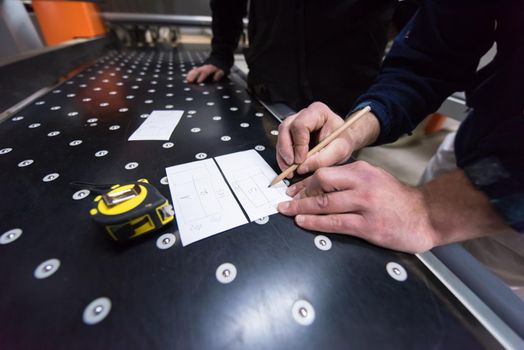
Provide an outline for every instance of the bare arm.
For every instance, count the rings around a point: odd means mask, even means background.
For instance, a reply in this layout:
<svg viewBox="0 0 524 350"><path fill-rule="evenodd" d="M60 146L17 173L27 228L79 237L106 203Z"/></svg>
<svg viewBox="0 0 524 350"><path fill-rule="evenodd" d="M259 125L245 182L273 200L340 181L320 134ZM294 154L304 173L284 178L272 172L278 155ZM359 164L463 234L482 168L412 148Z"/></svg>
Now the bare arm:
<svg viewBox="0 0 524 350"><path fill-rule="evenodd" d="M439 177L421 187L430 216L431 224L435 232L435 239L436 245L440 245L489 235L515 231L507 225L502 217L489 202L487 196L482 192L476 189L461 169L458 169Z"/></svg>
<svg viewBox="0 0 524 350"><path fill-rule="evenodd" d="M290 187L289 194L295 196L294 200L279 204L279 211L286 215L295 216L296 224L306 229L357 236L379 246L406 252L422 252L439 245L466 240L487 235L511 231L499 214L495 211L484 194L474 188L461 170L456 170L440 177L419 188L405 185L383 170L364 162L360 161L348 165L321 169L312 176Z"/></svg>

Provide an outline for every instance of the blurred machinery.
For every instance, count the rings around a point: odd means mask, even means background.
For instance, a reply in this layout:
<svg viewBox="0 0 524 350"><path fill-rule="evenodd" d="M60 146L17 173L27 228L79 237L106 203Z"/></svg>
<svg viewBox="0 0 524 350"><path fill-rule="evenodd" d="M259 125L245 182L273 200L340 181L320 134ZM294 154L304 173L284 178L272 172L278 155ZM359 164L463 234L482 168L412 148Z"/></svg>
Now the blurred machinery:
<svg viewBox="0 0 524 350"><path fill-rule="evenodd" d="M33 24L32 20L21 1L14 1L0 0L0 44L2 49L0 51L0 59L5 59L28 51L42 48L43 44L37 30Z"/></svg>

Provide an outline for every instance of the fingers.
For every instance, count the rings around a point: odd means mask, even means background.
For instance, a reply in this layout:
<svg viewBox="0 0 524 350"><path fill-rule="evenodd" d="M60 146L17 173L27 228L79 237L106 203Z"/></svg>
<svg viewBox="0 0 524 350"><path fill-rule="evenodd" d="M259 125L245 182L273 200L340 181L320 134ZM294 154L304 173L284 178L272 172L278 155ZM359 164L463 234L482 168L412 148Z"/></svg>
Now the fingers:
<svg viewBox="0 0 524 350"><path fill-rule="evenodd" d="M311 178L307 178L290 186L288 188L286 192L287 195L294 198L296 196L307 187L308 180ZM299 197L295 198L298 199Z"/></svg>
<svg viewBox="0 0 524 350"><path fill-rule="evenodd" d="M358 212L362 209L359 198L355 198L357 195L351 191L339 191L341 192L322 193L318 195L280 203L278 207L279 212L285 215L292 216L300 214L332 214Z"/></svg>
<svg viewBox="0 0 524 350"><path fill-rule="evenodd" d="M201 83L205 81L208 77L209 76L215 72L217 68L215 66L209 65L205 65L201 67L201 71L197 79L197 83Z"/></svg>
<svg viewBox="0 0 524 350"><path fill-rule="evenodd" d="M286 169L294 163L293 146L293 142L289 131L289 127L293 122L296 118L298 114L296 114L287 118L280 124L279 129L279 134L276 146L277 156L277 162L282 171Z"/></svg>
<svg viewBox="0 0 524 350"><path fill-rule="evenodd" d="M325 121L322 116L312 110L315 104L312 104L311 106L285 119L279 126L279 137L277 143L277 161L279 156L284 163L288 166L294 163L300 164L304 161L309 149L310 133L320 128L324 125Z"/></svg>
<svg viewBox="0 0 524 350"><path fill-rule="evenodd" d="M308 230L318 231L330 233L338 233L349 234L362 238L362 234L365 230L365 220L361 215L349 213L349 214L318 215L296 215L295 220L296 224L301 227Z"/></svg>
<svg viewBox="0 0 524 350"><path fill-rule="evenodd" d="M321 168L330 166L347 160L352 152L350 145L345 138L337 138L320 151L307 158L297 169L297 173L302 174L314 171Z"/></svg>
<svg viewBox="0 0 524 350"><path fill-rule="evenodd" d="M189 83L193 83L198 75L199 75L199 69L200 67L196 68L194 68L189 71L186 77L186 79Z"/></svg>
<svg viewBox="0 0 524 350"><path fill-rule="evenodd" d="M225 74L223 70L219 69L214 73L213 78L213 80L216 82L220 80L224 77Z"/></svg>
<svg viewBox="0 0 524 350"><path fill-rule="evenodd" d="M352 176L350 167L346 166L323 168L316 171L315 174L302 181L290 186L287 191L287 194L295 198L291 201L279 203L278 209L282 214L291 216L301 214L314 214L337 213L360 211L364 209L365 202L362 194L367 192L358 190L362 182L358 175Z"/></svg>
<svg viewBox="0 0 524 350"><path fill-rule="evenodd" d="M187 74L186 79L189 83L195 83L200 77L202 73L206 70L205 66L202 66L194 68Z"/></svg>
<svg viewBox="0 0 524 350"><path fill-rule="evenodd" d="M324 104L317 102L312 104L307 108L301 111L292 118L287 118L282 126L282 131L286 139L281 150L281 154L284 159L291 158L291 149L293 152L293 158L292 162L299 164L303 163L306 159L311 138L311 133L320 129L320 134L329 134L332 130L332 123L343 123L342 119L335 114Z"/></svg>
<svg viewBox="0 0 524 350"><path fill-rule="evenodd" d="M353 171L353 167L348 164L348 165L325 168L318 169L313 175L289 187L286 193L290 196L295 196L300 193L301 197L314 196L323 193L348 190L357 188L360 181L359 173Z"/></svg>
<svg viewBox="0 0 524 350"><path fill-rule="evenodd" d="M277 154L277 161L279 168L283 171L287 169L288 167L287 163ZM290 179L294 176L294 172L292 172L286 177L289 179Z"/></svg>
<svg viewBox="0 0 524 350"><path fill-rule="evenodd" d="M294 155L294 162L299 164L305 161L307 154L309 150L310 136L311 133L322 128L327 121L327 117L326 113L327 106L320 103L314 103L299 113L293 123L289 127L289 132L293 141Z"/></svg>
<svg viewBox="0 0 524 350"><path fill-rule="evenodd" d="M329 134L337 125L343 124L343 120L329 109L326 105L318 102L312 104L307 108L302 110L298 113L285 119L279 127L279 135L277 143L277 162L282 171L293 164L301 164L297 170L298 173L306 173L320 168L321 167L336 164L349 158L351 151L351 147L348 141L343 138L338 139L332 142L322 151L306 160L312 132L319 130L321 135Z"/></svg>
<svg viewBox="0 0 524 350"><path fill-rule="evenodd" d="M199 67L194 68L190 71L186 77L186 80L190 83L196 82L201 83L206 80L209 76L213 74L215 81L221 79L224 75L223 71L217 67L211 64L207 64ZM217 73L222 72L221 75Z"/></svg>

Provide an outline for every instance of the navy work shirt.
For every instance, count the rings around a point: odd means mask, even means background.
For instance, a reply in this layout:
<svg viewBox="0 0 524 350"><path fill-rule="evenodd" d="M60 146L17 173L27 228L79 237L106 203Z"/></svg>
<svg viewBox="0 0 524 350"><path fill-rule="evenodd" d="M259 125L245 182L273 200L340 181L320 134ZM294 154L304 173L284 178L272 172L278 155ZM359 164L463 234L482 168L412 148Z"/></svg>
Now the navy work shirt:
<svg viewBox="0 0 524 350"><path fill-rule="evenodd" d="M467 104L472 110L458 130L455 143L455 150L458 166L463 169L473 184L487 195L491 202L504 216L508 224L520 232L524 232L524 1L510 0L433 0L425 1L415 16L397 38L374 84L357 102L357 106L370 105L381 126L381 132L377 144L395 141L402 134L409 132L423 119L438 108L448 95L456 91L466 91ZM497 54L491 63L477 72L479 60L495 42L497 46Z"/></svg>

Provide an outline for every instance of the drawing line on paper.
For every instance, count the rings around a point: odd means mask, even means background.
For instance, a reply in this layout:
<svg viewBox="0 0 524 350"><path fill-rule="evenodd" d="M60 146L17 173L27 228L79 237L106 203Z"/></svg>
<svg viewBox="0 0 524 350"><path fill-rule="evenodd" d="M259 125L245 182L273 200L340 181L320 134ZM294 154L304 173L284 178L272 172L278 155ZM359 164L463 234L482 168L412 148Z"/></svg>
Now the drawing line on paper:
<svg viewBox="0 0 524 350"><path fill-rule="evenodd" d="M263 184L268 183L271 181L263 171L258 167L253 167L253 168L249 168L243 173L247 173L250 175L243 177L239 178L235 178L233 182L234 186L240 190L245 197L255 208L259 208L268 204L272 203L271 199L266 195L267 191L275 190L260 185ZM253 169L256 171L251 171Z"/></svg>
<svg viewBox="0 0 524 350"><path fill-rule="evenodd" d="M223 206L219 199L223 197L224 193L223 189L216 189L211 179L211 175L206 167L201 167L178 171L173 174L178 175L185 173L189 173L191 179L176 186L177 197L182 203L181 209L184 217L190 222L199 221L207 219L214 221L219 221L221 212L223 211ZM194 174L195 170L203 170L207 173L199 176Z"/></svg>

